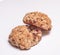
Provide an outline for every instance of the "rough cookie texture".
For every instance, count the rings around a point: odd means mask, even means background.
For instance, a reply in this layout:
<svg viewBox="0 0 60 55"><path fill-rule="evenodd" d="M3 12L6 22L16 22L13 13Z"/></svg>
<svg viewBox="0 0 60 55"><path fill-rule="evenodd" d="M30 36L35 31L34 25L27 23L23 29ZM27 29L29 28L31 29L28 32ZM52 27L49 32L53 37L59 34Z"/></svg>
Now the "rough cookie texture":
<svg viewBox="0 0 60 55"><path fill-rule="evenodd" d="M28 13L24 16L23 21L24 23L36 26L44 30L50 30L51 28L51 21L49 17L45 14L40 12L31 12L29 13Z"/></svg>
<svg viewBox="0 0 60 55"><path fill-rule="evenodd" d="M40 29L34 26L24 25L22 26L18 26L14 28L9 36L9 40L10 44L21 49L29 49L33 46L37 44L41 39L42 33Z"/></svg>

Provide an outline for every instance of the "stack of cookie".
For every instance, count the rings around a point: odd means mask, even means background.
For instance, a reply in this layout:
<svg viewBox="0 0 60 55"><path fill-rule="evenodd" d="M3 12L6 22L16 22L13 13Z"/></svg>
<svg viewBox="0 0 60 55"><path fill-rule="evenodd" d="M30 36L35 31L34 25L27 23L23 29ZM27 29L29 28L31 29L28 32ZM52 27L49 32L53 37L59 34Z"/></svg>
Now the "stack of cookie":
<svg viewBox="0 0 60 55"><path fill-rule="evenodd" d="M45 14L40 12L32 12L28 13L24 16L23 21L23 22L27 24L27 25L18 26L14 28L9 36L9 41L11 45L23 50L26 50L31 48L31 47L36 45L37 44L38 44L42 37L43 32L41 31L47 31L51 30L51 21L49 17Z"/></svg>

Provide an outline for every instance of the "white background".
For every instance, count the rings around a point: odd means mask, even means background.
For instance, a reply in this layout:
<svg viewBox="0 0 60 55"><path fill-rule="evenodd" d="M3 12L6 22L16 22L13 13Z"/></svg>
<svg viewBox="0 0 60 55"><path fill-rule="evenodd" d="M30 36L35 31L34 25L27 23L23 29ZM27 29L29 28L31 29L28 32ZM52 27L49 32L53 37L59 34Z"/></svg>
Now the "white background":
<svg viewBox="0 0 60 55"><path fill-rule="evenodd" d="M60 0L0 0L0 55L60 55ZM29 11L40 11L44 13L49 14L47 15L51 18L52 22L52 26L53 26L51 31L49 35L43 36L43 37L40 43L37 45L33 47L29 50L25 51L20 50L13 47L8 43L8 38L10 33L13 27L14 29L15 26L22 25L24 24L22 20L24 16L27 12L31 12Z"/></svg>

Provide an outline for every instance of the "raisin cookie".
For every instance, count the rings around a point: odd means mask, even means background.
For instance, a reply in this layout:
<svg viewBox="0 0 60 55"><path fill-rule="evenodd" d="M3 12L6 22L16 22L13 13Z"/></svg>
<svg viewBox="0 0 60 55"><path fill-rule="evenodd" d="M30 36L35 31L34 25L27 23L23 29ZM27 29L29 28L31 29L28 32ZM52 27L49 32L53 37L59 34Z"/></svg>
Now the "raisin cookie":
<svg viewBox="0 0 60 55"><path fill-rule="evenodd" d="M29 13L28 13L24 16L23 21L24 23L36 26L44 30L50 30L51 28L51 21L49 17L45 14L40 12L31 12Z"/></svg>
<svg viewBox="0 0 60 55"><path fill-rule="evenodd" d="M36 27L27 25L22 25L24 26L18 26L14 28L9 36L9 40L10 44L18 48L24 50L22 49L26 50L29 49L33 46L37 44L41 39L42 33L40 29Z"/></svg>

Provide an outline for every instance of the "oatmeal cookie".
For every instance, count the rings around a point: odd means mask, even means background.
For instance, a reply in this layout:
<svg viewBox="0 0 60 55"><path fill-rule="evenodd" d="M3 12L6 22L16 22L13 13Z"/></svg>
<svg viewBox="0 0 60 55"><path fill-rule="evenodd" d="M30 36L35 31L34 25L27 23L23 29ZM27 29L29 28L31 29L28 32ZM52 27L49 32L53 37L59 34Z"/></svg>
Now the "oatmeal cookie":
<svg viewBox="0 0 60 55"><path fill-rule="evenodd" d="M28 13L24 16L23 21L24 23L36 26L44 30L50 30L51 28L51 21L49 17L45 14L40 12L31 12L29 13Z"/></svg>
<svg viewBox="0 0 60 55"><path fill-rule="evenodd" d="M10 44L18 48L23 50L24 48L24 50L29 49L33 46L37 44L41 39L42 33L40 29L36 27L27 25L22 25L24 26L18 26L14 28L9 36L9 40Z"/></svg>

